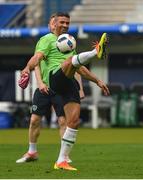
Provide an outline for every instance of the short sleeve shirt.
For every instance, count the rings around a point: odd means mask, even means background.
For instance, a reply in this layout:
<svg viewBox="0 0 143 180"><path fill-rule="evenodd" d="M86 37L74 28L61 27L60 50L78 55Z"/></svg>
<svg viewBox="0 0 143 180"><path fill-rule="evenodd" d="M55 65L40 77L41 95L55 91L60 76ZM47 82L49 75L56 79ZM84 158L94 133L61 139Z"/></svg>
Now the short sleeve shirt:
<svg viewBox="0 0 143 180"><path fill-rule="evenodd" d="M63 62L68 58L76 54L75 50L65 54L60 52L57 48L56 45L57 36L55 34L51 33L50 33L46 35L40 38L40 39L37 43L35 50L35 52L42 52L44 55L44 59L40 62L40 66L42 78L43 82L49 86L49 75L50 71L54 71L56 72L61 66L62 62Z"/></svg>

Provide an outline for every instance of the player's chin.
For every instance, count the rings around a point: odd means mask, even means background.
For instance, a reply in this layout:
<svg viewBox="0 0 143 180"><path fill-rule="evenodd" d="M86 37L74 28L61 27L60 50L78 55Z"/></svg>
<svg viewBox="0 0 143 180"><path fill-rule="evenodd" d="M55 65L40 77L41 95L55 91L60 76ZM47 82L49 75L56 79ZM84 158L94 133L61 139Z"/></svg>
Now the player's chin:
<svg viewBox="0 0 143 180"><path fill-rule="evenodd" d="M68 31L68 29L63 29L61 34L67 33Z"/></svg>

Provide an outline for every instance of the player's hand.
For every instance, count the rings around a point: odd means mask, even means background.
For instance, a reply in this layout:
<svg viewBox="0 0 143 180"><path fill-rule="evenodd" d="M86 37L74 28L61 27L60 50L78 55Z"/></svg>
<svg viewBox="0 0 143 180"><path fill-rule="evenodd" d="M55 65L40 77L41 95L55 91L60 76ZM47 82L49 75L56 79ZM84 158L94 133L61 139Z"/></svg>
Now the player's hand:
<svg viewBox="0 0 143 180"><path fill-rule="evenodd" d="M103 94L107 96L108 95L110 95L110 92L108 88L105 83L104 83L100 80L98 80L97 85L102 89L103 93Z"/></svg>
<svg viewBox="0 0 143 180"><path fill-rule="evenodd" d="M47 85L42 82L42 83L39 84L39 89L41 93L45 93L48 94L49 93L49 89Z"/></svg>
<svg viewBox="0 0 143 180"><path fill-rule="evenodd" d="M29 74L25 72L24 71L21 75L21 77L19 81L18 80L18 85L23 89L24 89L28 86L30 78L30 74Z"/></svg>
<svg viewBox="0 0 143 180"><path fill-rule="evenodd" d="M97 41L93 41L92 44L92 48L97 48L98 45L99 47L99 42L96 40Z"/></svg>
<svg viewBox="0 0 143 180"><path fill-rule="evenodd" d="M27 65L21 72L21 77L25 74L30 74L30 71Z"/></svg>

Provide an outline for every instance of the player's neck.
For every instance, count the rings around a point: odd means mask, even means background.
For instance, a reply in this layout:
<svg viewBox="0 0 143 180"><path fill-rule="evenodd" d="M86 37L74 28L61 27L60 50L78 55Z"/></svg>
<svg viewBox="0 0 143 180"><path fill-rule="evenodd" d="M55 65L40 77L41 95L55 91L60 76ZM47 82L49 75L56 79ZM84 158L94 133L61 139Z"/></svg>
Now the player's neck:
<svg viewBox="0 0 143 180"><path fill-rule="evenodd" d="M55 30L51 32L57 36L57 37L61 34L57 31Z"/></svg>

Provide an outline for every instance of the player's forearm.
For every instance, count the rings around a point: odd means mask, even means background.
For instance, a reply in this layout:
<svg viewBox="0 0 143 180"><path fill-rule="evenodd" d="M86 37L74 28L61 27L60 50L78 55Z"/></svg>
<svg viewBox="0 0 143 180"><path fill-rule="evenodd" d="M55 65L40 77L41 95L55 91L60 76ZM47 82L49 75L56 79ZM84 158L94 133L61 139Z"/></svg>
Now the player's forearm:
<svg viewBox="0 0 143 180"><path fill-rule="evenodd" d="M27 66L30 71L33 70L34 70L34 68L39 64L40 58L39 60L38 56L35 56L31 57L31 58L27 64Z"/></svg>
<svg viewBox="0 0 143 180"><path fill-rule="evenodd" d="M98 84L99 80L94 73L90 72L85 66L81 66L78 71L79 74L84 78L97 84Z"/></svg>
<svg viewBox="0 0 143 180"><path fill-rule="evenodd" d="M79 94L81 99L83 99L85 97L84 88L83 90L83 85L82 81L81 76L79 73L75 73L75 77L78 82L80 87Z"/></svg>
<svg viewBox="0 0 143 180"><path fill-rule="evenodd" d="M44 54L40 52L38 52L33 55L35 56L32 56L30 60L28 62L26 68L30 70L28 71L34 70L34 69L39 63L43 58L44 60Z"/></svg>
<svg viewBox="0 0 143 180"><path fill-rule="evenodd" d="M40 86L41 83L43 83L41 76L40 68L38 64L35 68L35 75L38 85Z"/></svg>
<svg viewBox="0 0 143 180"><path fill-rule="evenodd" d="M80 90L83 90L83 86L81 76L79 73L75 73L75 78L78 82L80 87Z"/></svg>

